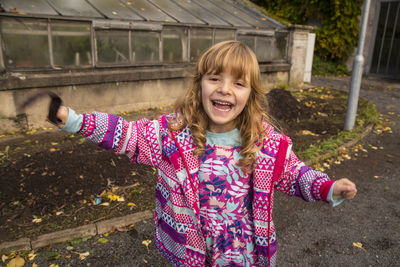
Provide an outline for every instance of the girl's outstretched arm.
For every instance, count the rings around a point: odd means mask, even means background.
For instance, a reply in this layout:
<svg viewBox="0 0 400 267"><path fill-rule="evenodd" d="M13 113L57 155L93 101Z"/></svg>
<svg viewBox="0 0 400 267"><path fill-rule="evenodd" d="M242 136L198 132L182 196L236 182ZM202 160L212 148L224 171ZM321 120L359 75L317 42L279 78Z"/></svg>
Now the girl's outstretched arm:
<svg viewBox="0 0 400 267"><path fill-rule="evenodd" d="M105 149L112 150L117 154L125 154L129 157L130 161L140 163L157 167L162 150L159 136L160 134L160 125L158 120L151 121L146 119L128 122L121 117L115 115L104 113L94 112L90 114L76 114L75 111L61 105L57 113L57 118L61 120L61 130L68 132L81 134L89 141Z"/></svg>
<svg viewBox="0 0 400 267"><path fill-rule="evenodd" d="M341 179L336 181L334 185L332 198L335 199L343 198L348 199L353 199L357 193L356 185L348 179L347 178L343 178Z"/></svg>

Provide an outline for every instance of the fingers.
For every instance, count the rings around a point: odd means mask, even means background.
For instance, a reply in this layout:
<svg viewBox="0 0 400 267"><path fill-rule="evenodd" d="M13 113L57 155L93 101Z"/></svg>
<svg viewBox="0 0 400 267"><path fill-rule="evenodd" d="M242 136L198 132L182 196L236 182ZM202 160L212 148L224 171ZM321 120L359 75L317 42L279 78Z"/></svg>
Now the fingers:
<svg viewBox="0 0 400 267"><path fill-rule="evenodd" d="M347 178L343 178L337 181L336 181L333 194L335 199L336 198L342 197L346 199L353 199L357 193L357 189L355 184L348 179Z"/></svg>

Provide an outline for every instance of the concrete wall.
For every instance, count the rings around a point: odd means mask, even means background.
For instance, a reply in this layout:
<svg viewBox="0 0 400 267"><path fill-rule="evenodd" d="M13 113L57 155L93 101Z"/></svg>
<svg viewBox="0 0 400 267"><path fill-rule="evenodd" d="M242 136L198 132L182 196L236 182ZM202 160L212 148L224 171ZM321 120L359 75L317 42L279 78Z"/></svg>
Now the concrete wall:
<svg viewBox="0 0 400 267"><path fill-rule="evenodd" d="M308 44L312 39L309 38L309 32L312 30L312 26L297 25L293 25L289 27L290 31L290 38L288 50L288 57L290 66L289 79L289 84L292 85L298 84L304 81L306 69L307 49L309 45Z"/></svg>

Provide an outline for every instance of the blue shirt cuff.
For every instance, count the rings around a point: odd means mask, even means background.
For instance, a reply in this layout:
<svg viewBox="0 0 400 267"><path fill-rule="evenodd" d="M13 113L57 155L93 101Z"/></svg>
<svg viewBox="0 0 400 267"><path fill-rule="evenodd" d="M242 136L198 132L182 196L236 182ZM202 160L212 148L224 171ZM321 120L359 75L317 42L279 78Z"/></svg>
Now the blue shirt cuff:
<svg viewBox="0 0 400 267"><path fill-rule="evenodd" d="M63 128L61 128L61 130L66 132L73 133L77 133L80 129L82 125L83 121L83 115L81 114L77 115L75 111L70 108L68 108L68 117L66 122Z"/></svg>
<svg viewBox="0 0 400 267"><path fill-rule="evenodd" d="M336 182L334 182L331 187L328 194L327 199L327 200L332 206L333 207L334 207L342 203L345 199L343 197L336 199L334 199L332 198L333 194L333 189Z"/></svg>

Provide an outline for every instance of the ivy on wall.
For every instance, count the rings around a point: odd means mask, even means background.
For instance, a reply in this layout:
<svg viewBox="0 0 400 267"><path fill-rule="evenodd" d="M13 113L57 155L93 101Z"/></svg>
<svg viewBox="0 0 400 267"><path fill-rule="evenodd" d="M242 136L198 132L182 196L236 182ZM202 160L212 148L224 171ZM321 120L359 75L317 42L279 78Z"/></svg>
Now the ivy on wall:
<svg viewBox="0 0 400 267"><path fill-rule="evenodd" d="M352 52L357 43L359 28L359 17L361 13L363 0L251 0L256 4L263 7L269 12L293 24L303 24L315 26L316 39L315 48L315 53L321 58L339 62L344 62Z"/></svg>

